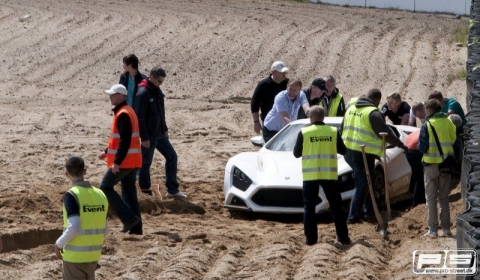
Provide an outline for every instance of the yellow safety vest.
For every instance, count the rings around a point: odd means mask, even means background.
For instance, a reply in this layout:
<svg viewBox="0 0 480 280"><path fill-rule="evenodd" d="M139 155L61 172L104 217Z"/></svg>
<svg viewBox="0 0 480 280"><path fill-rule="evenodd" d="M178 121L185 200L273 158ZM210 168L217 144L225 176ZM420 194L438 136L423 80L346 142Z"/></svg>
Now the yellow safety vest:
<svg viewBox="0 0 480 280"><path fill-rule="evenodd" d="M327 116L332 117L338 116L337 115L340 102L343 96L339 93L338 93L336 97L331 100L330 108L329 109L327 113ZM319 106L323 107L323 97L319 103Z"/></svg>
<svg viewBox="0 0 480 280"><path fill-rule="evenodd" d="M350 105L344 117L344 126L342 136L346 147L352 150L361 151L360 145L365 145L365 153L376 155L380 157L383 156L382 141L373 130L369 117L370 113L379 109L376 107L372 106L357 108L356 103Z"/></svg>
<svg viewBox="0 0 480 280"><path fill-rule="evenodd" d="M326 125L312 125L301 129L303 137L302 160L302 172L304 181L321 180L338 180L337 165L337 129Z"/></svg>
<svg viewBox="0 0 480 280"><path fill-rule="evenodd" d="M80 221L81 227L80 234L66 244L63 250L63 260L67 262L76 263L84 263L95 262L100 259L106 226L106 220L108 208L108 201L105 195L100 189L93 187L89 187L73 186L68 192L74 195L80 207ZM64 230L68 227L68 222L66 210L64 205L63 210Z"/></svg>
<svg viewBox="0 0 480 280"><path fill-rule="evenodd" d="M433 117L429 119L430 124L426 122L429 138L429 147L427 151L423 156L422 161L431 164L438 164L442 162L449 155L454 155L453 145L456 140L456 128L452 121L445 116L443 117ZM444 155L443 158L440 154L433 132L429 124L433 125L435 129L440 144Z"/></svg>
<svg viewBox="0 0 480 280"><path fill-rule="evenodd" d="M132 132L130 146L127 154L125 158L122 162L119 167L123 169L134 168L138 168L142 167L142 163L141 142L140 138L138 120L135 111L130 106L126 105L122 107L115 113L111 129L111 133L107 149L107 153L106 162L108 168L111 168L113 166L115 158L120 141L120 136L117 125L118 118L120 114L124 113L128 115L131 123L132 128Z"/></svg>
<svg viewBox="0 0 480 280"><path fill-rule="evenodd" d="M350 99L346 106L347 108L348 106L347 110L351 105L356 105L356 103L358 99L358 97L354 97Z"/></svg>

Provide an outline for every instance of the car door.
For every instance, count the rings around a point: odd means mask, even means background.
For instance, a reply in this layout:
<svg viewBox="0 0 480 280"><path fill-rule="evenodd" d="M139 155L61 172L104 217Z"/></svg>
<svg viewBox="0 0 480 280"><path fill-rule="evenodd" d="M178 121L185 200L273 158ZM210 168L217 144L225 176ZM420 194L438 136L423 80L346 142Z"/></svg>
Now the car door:
<svg viewBox="0 0 480 280"><path fill-rule="evenodd" d="M390 196L392 197L403 194L407 192L409 188L411 175L411 168L409 164L405 153L403 149L389 145L387 145L387 161L388 163L386 172L388 176L387 180L390 186ZM390 126L394 133L403 141L404 141L407 135L401 132L394 126ZM382 164L384 159L382 158Z"/></svg>

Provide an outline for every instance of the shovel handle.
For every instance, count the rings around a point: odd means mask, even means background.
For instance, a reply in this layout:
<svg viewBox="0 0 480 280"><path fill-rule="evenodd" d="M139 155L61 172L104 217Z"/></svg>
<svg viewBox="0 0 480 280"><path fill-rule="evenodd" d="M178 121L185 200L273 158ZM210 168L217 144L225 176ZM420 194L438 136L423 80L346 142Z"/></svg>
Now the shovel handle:
<svg viewBox="0 0 480 280"><path fill-rule="evenodd" d="M374 212L377 220L382 231L384 236L386 236L387 226L387 225L381 216L377 205L373 189L373 185L371 179L365 151L365 145L359 145L362 151L362 155L364 163L365 170L370 194L373 208L374 208Z"/></svg>

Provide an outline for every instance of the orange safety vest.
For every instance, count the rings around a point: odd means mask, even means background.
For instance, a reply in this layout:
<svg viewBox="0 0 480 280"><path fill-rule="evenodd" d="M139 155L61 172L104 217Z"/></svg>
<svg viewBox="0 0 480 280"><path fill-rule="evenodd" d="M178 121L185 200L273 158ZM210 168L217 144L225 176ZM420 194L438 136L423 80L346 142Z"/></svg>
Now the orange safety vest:
<svg viewBox="0 0 480 280"><path fill-rule="evenodd" d="M120 167L125 169L130 168L140 168L142 165L141 142L140 140L138 120L135 112L130 106L126 105L122 107L115 113L111 129L111 133L108 145L107 152L106 163L108 168L112 167L114 163L115 156L118 148L120 139L120 135L118 131L117 123L119 115L123 113L128 114L131 122L132 130L131 141L129 149L127 155L120 165Z"/></svg>

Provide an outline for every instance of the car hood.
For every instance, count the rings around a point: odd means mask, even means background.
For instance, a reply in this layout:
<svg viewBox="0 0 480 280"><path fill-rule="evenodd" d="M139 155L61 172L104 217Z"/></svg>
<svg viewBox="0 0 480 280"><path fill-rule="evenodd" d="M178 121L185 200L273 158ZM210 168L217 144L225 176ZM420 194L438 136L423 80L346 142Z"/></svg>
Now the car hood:
<svg viewBox="0 0 480 280"><path fill-rule="evenodd" d="M257 161L259 173L258 174L257 181L258 185L277 186L302 186L303 179L302 174L301 158L296 158L293 156L293 152L286 152L270 151L266 149L263 149L257 153ZM346 163L342 155L338 155L338 173L341 175L352 171L351 167Z"/></svg>

